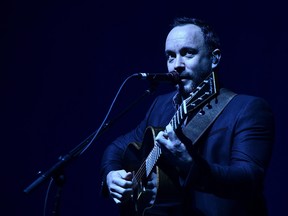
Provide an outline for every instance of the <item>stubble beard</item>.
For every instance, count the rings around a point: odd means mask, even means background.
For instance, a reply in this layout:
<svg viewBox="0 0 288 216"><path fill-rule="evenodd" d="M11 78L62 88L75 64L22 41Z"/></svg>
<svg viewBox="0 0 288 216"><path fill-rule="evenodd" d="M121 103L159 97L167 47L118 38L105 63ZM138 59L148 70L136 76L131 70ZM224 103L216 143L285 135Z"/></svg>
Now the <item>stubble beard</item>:
<svg viewBox="0 0 288 216"><path fill-rule="evenodd" d="M196 87L194 82L190 83L188 86L186 83L186 85L183 83L178 84L177 87L178 90L182 98L185 99L190 96L190 94L195 88Z"/></svg>

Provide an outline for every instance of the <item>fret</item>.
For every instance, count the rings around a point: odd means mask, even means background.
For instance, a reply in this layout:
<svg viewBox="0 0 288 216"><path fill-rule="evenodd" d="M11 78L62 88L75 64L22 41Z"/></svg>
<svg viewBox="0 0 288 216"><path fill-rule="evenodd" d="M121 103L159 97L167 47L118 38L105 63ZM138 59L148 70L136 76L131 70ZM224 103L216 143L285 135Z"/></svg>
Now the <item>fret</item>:
<svg viewBox="0 0 288 216"><path fill-rule="evenodd" d="M176 130L179 126L181 123L180 115L178 111L177 113L177 127L173 130Z"/></svg>
<svg viewBox="0 0 288 216"><path fill-rule="evenodd" d="M169 124L170 124L173 129L175 126L175 122L174 117L173 117L170 122Z"/></svg>
<svg viewBox="0 0 288 216"><path fill-rule="evenodd" d="M161 154L161 150L159 146L157 145L155 145L150 153L147 158L146 163L146 178L149 175L157 161Z"/></svg>

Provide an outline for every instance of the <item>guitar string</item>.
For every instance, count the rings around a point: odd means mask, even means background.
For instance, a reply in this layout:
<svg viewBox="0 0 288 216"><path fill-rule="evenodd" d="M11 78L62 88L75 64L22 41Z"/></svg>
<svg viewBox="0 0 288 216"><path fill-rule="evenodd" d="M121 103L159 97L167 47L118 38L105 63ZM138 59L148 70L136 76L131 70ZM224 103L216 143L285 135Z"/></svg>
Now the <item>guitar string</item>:
<svg viewBox="0 0 288 216"><path fill-rule="evenodd" d="M152 150L145 161L142 163L138 171L135 175L134 178L136 179L137 183L140 181L142 176L146 173L146 176L150 174L151 170L152 170L161 154L161 149L159 146L155 145L154 146ZM191 98L188 98L183 101L186 101L182 103L179 107L175 114L171 120L170 123L174 130L176 130L185 116L186 116L186 112L184 110L184 114L182 117L182 109L184 109L183 106L189 103L190 99ZM159 154L152 158L153 160L154 158L154 162L150 160L152 156L155 151L156 148L156 151L158 147ZM149 166L147 167L147 163L146 162L148 159ZM147 172L147 168L150 170ZM181 115L179 113L180 111ZM180 119L181 116L181 121ZM152 167L151 165L152 163Z"/></svg>
<svg viewBox="0 0 288 216"><path fill-rule="evenodd" d="M140 167L138 171L135 175L134 177L137 181L137 183L139 182L142 176L146 173L147 169L146 163L145 162L147 161L144 161ZM160 153L158 154L157 154L155 158L159 157L161 153L161 151L158 151L160 150L160 147L156 145L155 144L152 150L148 156L147 159L152 157L153 153L154 155L155 149L157 152L155 154L158 152ZM152 168L151 167L150 165L149 169L151 169L149 173L150 175L150 173L153 168L155 164L154 164ZM156 148L159 148L159 150L158 149Z"/></svg>
<svg viewBox="0 0 288 216"><path fill-rule="evenodd" d="M152 150L149 154L147 158L141 165L137 173L135 174L134 179L136 179L137 183L140 181L142 176L146 173L146 178L148 174L149 175L155 165L157 161L161 155L161 149L159 146L155 145L154 146ZM193 97L189 97L182 102L175 114L171 120L170 123L174 130L176 130L179 125L180 125L182 120L187 116L187 112L186 110L187 108L186 104L189 107L193 105L194 109L196 107L195 102L194 104L190 104L190 101L194 98L195 94L197 94L201 91L207 82L202 83L204 84L198 86L193 94L190 95ZM205 92L202 96L196 99L196 101L198 100L203 101L203 96L207 95L211 95L210 94L209 92ZM146 163L147 161L148 159L148 164ZM154 152L157 151L158 149L158 152ZM152 161L150 160L155 159ZM182 107L185 106L186 106L186 107ZM184 116L183 114L184 111Z"/></svg>
<svg viewBox="0 0 288 216"><path fill-rule="evenodd" d="M140 167L138 172L136 173L134 178L136 179L137 183L140 181L142 176L146 173L146 178L148 173L148 176L156 163L161 154L161 149L159 146L155 145L154 146L152 150L145 161L144 161ZM181 122L179 118L179 113L183 107L183 102L175 114L170 122L170 123L174 129L174 130L178 128ZM190 102L191 98L188 98L184 100L187 101L186 104L189 104L189 100ZM159 149L160 150L159 154L157 154L154 151ZM184 113L184 116L181 117L185 117L187 113ZM154 162L150 160L154 159ZM148 160L148 166L147 163L146 163ZM183 120L183 118L180 119ZM157 155L155 156L154 156L155 154ZM149 171L146 170L150 169L149 170ZM187 105L189 106L191 105ZM151 165L152 163L152 167Z"/></svg>
<svg viewBox="0 0 288 216"><path fill-rule="evenodd" d="M152 150L145 161L144 161L140 167L138 172L135 174L134 178L136 179L137 183L140 181L142 176L146 173L146 178L148 174L149 175L156 163L161 154L161 149L159 146L155 145L154 146ZM180 117L182 117L182 115L180 116L179 112L181 112L183 107L183 102L173 117L170 122L174 130L180 125ZM154 159L153 160L153 161L150 160ZM147 162L148 160L148 164Z"/></svg>

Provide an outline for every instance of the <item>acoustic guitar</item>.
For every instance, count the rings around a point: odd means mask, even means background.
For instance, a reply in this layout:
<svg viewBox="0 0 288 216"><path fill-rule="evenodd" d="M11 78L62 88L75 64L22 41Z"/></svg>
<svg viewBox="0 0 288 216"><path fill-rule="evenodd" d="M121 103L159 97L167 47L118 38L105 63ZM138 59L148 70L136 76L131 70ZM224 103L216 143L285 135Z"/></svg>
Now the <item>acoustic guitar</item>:
<svg viewBox="0 0 288 216"><path fill-rule="evenodd" d="M128 150L133 153L136 159L134 160L130 158L128 159L129 163L124 165L126 170L134 172L132 181L133 185L133 196L120 207L120 216L144 216L147 210L153 208L159 197L163 197L169 196L169 192L173 196L177 191L172 182L169 178L156 164L162 153L161 148L155 140L156 135L164 128L155 128L150 126L146 128L145 134L141 144L137 143L129 143L125 152ZM213 71L194 91L190 93L190 96L183 101L169 123L175 131L182 125L188 115L194 110L202 107L207 104L211 98L217 94L217 88L215 75ZM156 199L151 205L151 198L145 194L145 188L149 176L152 172L156 172L157 176L157 192ZM124 161L127 156L124 152Z"/></svg>

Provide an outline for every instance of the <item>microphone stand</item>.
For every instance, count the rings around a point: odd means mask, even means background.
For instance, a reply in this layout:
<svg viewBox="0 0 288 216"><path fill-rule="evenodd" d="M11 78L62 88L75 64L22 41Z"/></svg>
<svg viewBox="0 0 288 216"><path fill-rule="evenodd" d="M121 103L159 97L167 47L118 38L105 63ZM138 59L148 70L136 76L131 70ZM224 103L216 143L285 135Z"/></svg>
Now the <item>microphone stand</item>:
<svg viewBox="0 0 288 216"><path fill-rule="evenodd" d="M144 93L113 119L107 122L101 127L90 135L83 141L70 151L70 152L63 156L60 156L58 162L56 163L49 169L34 181L30 185L24 189L24 193L28 194L38 186L50 178L54 179L58 188L56 196L56 200L54 206L53 215L59 216L59 203L61 194L65 179L63 172L64 167L73 160L77 158L90 143L105 131L113 125L116 121L122 117L133 107L137 104L147 95L152 94L156 87L156 82L150 82L150 88L144 91Z"/></svg>

